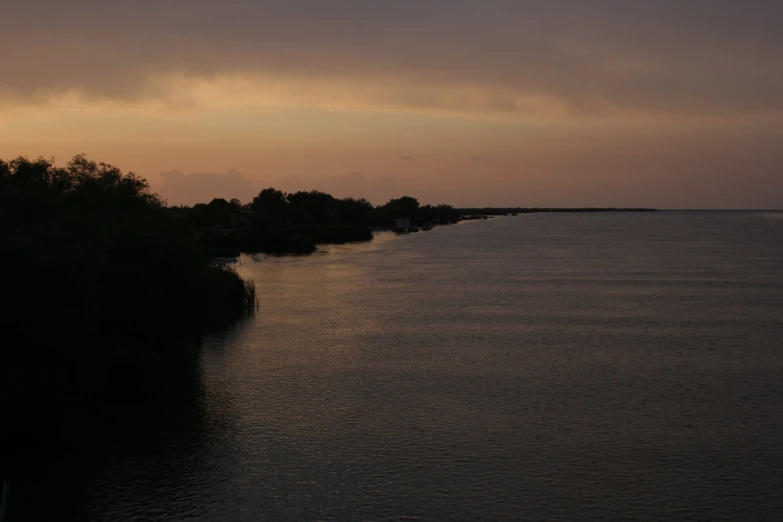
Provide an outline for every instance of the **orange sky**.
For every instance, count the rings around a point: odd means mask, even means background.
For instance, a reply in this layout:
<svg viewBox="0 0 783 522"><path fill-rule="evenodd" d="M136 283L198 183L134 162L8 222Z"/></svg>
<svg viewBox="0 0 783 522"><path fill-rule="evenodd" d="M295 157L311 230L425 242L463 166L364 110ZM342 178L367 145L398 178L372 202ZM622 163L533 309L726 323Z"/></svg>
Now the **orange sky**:
<svg viewBox="0 0 783 522"><path fill-rule="evenodd" d="M783 2L714 0L634 2L422 0L418 2L332 1L263 2L186 0L122 2L13 0L0 21L3 42L0 59L0 157L44 155L63 162L78 152L143 174L170 203L191 203L222 196L247 200L269 184L287 191L316 188L341 196L363 196L378 204L405 193L430 203L447 202L457 205L594 206L651 206L663 208L783 208L783 37L779 31Z"/></svg>

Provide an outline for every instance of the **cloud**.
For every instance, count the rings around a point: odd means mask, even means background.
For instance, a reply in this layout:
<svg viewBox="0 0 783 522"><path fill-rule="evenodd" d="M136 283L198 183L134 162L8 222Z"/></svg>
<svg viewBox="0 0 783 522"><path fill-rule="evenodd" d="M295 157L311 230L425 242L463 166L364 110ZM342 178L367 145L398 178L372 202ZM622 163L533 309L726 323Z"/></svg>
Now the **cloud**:
<svg viewBox="0 0 783 522"><path fill-rule="evenodd" d="M0 54L0 104L44 104L63 96L78 98L86 103L157 104L182 108L223 98L229 103L232 91L226 87L220 96L204 97L199 94L205 85L220 85L226 78L247 81L253 96L271 103L367 109L474 112L522 117L549 114L592 117L631 113L718 115L754 114L783 110L783 34L779 29L783 6L779 0L709 0L638 2L615 0L533 0L525 2L510 0L423 0L415 2L390 2L378 0L286 1L139 0L135 2L80 0L10 0L0 20L3 50Z"/></svg>

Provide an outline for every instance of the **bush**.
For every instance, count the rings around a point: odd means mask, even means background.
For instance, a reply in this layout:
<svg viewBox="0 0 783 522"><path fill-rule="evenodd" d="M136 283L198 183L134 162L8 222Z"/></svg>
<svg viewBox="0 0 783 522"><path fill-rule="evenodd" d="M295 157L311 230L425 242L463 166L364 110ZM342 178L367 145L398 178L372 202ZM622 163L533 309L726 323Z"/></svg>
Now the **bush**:
<svg viewBox="0 0 783 522"><path fill-rule="evenodd" d="M27 446L37 437L48 437L73 410L83 407L104 396L146 400L157 397L168 375L182 362L182 341L231 323L256 306L254 284L242 280L233 269L214 264L202 255L200 243L186 225L170 216L161 200L150 192L145 180L106 164L97 164L78 155L63 169L44 159L0 161L0 272L3 276L0 358L0 448Z"/></svg>

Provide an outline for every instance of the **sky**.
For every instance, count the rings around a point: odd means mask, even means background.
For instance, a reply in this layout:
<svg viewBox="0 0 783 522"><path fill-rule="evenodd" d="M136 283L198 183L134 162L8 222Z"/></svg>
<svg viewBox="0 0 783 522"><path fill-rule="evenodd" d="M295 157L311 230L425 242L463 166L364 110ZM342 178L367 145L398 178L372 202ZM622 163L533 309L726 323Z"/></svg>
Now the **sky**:
<svg viewBox="0 0 783 522"><path fill-rule="evenodd" d="M287 191L318 189L340 196L365 197L377 204L406 193L426 203L449 203L459 206L643 206L661 208L783 208L783 0L300 0L274 1L254 0L3 0L0 34L0 158L52 156L61 164L77 153L142 174L170 204L188 204L220 197L248 200L268 185Z"/></svg>

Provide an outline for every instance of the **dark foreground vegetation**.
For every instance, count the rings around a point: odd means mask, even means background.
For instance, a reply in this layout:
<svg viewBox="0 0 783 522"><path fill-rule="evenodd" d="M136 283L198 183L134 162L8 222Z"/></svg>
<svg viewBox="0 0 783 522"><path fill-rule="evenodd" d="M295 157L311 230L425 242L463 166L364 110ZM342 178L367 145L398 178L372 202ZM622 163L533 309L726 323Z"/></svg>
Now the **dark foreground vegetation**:
<svg viewBox="0 0 783 522"><path fill-rule="evenodd" d="M43 159L0 161L0 271L3 281L0 321L0 479L18 473L23 459L51 445L65 435L103 428L109 416L123 415L123 404L158 401L175 384L177 371L185 365L194 350L194 342L202 333L228 325L255 307L255 288L231 269L209 261L188 225L173 217L143 179L106 164L96 164L78 155L63 169Z"/></svg>
<svg viewBox="0 0 783 522"><path fill-rule="evenodd" d="M319 243L340 243L371 240L375 229L394 229L398 218L409 219L411 228L439 224L455 223L461 214L449 205L421 206L416 199L407 196L391 200L384 205L376 207L366 200L350 198L338 199L328 194L317 191L287 193L271 188L263 189L251 203L243 204L237 200L214 199L209 204L199 204L192 207L183 206L170 208L171 213L193 228L208 254L215 256L235 256L242 252L261 252L275 254L311 254Z"/></svg>

